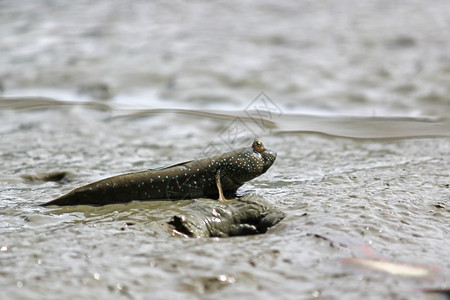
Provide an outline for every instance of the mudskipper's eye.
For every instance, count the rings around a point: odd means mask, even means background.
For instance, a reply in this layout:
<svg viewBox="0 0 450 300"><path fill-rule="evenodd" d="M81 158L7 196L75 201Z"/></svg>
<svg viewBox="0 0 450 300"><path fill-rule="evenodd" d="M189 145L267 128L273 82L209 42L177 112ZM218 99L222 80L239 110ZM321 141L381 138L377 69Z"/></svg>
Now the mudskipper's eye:
<svg viewBox="0 0 450 300"><path fill-rule="evenodd" d="M258 140L255 140L252 145L254 151L260 153L264 152L265 150L264 146L262 142Z"/></svg>

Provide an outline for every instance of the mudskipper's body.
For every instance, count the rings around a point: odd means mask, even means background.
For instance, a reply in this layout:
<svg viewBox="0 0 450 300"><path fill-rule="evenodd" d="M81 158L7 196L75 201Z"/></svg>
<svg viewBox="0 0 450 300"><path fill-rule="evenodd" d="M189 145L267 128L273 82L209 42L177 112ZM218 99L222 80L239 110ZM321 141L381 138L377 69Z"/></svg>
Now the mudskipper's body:
<svg viewBox="0 0 450 300"><path fill-rule="evenodd" d="M135 200L147 201L152 200L171 200L188 199L204 197L217 198L225 202L225 195L235 194L236 190L246 182L265 173L276 159L276 152L265 148L261 141L255 140L251 147L240 148L217 156L190 161L169 166L145 171L120 175L101 180L78 188L69 193L42 205L102 205L127 202Z"/></svg>

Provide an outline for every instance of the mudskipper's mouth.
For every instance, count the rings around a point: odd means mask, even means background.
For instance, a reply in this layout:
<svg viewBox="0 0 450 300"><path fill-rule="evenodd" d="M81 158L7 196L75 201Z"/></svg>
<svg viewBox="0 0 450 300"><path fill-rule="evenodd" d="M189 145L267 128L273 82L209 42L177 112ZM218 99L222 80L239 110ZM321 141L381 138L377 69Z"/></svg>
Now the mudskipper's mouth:
<svg viewBox="0 0 450 300"><path fill-rule="evenodd" d="M276 152L273 150L266 149L265 153L264 151L264 156L266 160L267 161L271 161L273 163L275 160L277 156L277 152Z"/></svg>
<svg viewBox="0 0 450 300"><path fill-rule="evenodd" d="M277 155L277 151L276 153L274 150L266 149L263 154L264 160L264 164L263 173L265 173L272 165L276 159Z"/></svg>

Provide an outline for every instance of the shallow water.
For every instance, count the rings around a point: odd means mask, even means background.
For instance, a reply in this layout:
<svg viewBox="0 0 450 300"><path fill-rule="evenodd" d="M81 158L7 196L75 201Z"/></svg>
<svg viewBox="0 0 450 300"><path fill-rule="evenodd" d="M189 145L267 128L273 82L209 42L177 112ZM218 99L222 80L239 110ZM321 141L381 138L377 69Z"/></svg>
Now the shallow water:
<svg viewBox="0 0 450 300"><path fill-rule="evenodd" d="M232 298L291 299L440 299L439 295L421 292L428 288L450 288L450 208L450 110L449 5L447 1L409 3L345 1L338 4L331 1L295 2L221 3L197 2L193 4L134 1L124 4L107 1L70 3L38 2L0 3L0 27L3 33L0 54L0 79L4 97L0 99L0 279L2 297L14 299L89 299L227 299ZM255 134L279 154L277 160L267 173L242 186L240 194L256 193L288 215L266 234L228 238L189 239L173 232L166 222L192 201L133 203L100 207L43 208L38 205L86 183L109 176L171 164L249 144Z"/></svg>

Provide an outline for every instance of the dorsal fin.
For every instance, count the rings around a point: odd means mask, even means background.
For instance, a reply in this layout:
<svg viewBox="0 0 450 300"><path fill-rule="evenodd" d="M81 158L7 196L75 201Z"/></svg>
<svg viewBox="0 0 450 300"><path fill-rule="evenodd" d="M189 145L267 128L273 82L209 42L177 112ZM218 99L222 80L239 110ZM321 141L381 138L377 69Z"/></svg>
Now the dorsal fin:
<svg viewBox="0 0 450 300"><path fill-rule="evenodd" d="M192 162L195 160L188 160L190 161L186 161L170 165L168 165L160 167L149 169L150 170L163 170L174 167L179 166L181 166Z"/></svg>

